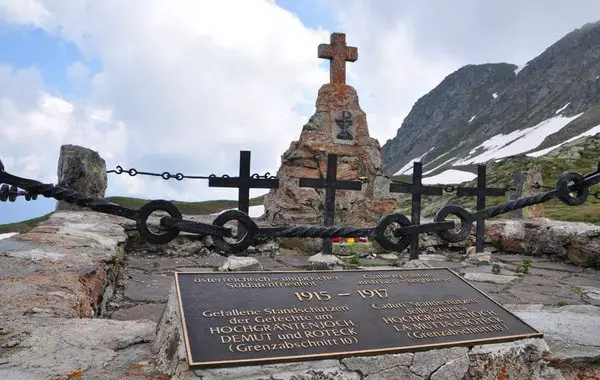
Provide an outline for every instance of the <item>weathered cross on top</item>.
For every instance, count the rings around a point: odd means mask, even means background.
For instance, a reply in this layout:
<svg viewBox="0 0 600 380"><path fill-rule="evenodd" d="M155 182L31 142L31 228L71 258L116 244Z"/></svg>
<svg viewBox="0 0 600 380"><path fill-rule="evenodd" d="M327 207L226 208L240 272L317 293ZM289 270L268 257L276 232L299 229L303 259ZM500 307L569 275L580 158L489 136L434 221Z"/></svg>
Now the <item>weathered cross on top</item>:
<svg viewBox="0 0 600 380"><path fill-rule="evenodd" d="M337 155L333 154L328 154L327 171L327 175L325 179L304 178L299 179L299 187L326 188L324 210L324 222L325 226L334 226L335 206L335 201L336 189L353 190L362 190L362 181L341 180L337 180ZM332 254L332 244L331 239L323 239L323 254Z"/></svg>
<svg viewBox="0 0 600 380"><path fill-rule="evenodd" d="M330 59L330 83L339 84L346 84L346 70L345 63L346 61L353 62L358 59L357 47L350 47L346 45L346 36L342 33L332 33L330 37L330 44L320 44L318 47L318 58Z"/></svg>
<svg viewBox="0 0 600 380"><path fill-rule="evenodd" d="M422 195L442 195L444 190L440 187L432 186L426 186L422 185L422 162L414 162L413 167L412 184L392 183L390 185L390 192L403 193L407 193L412 194L411 221L411 225L420 225L421 198ZM417 233L411 242L410 249L410 258L411 260L419 258L419 235Z"/></svg>
<svg viewBox="0 0 600 380"><path fill-rule="evenodd" d="M485 200L486 196L504 196L507 190L506 188L486 188L486 165L478 165L478 182L476 188L460 187L457 188L457 196L461 197L464 196L477 196L477 202L476 209L479 211L485 209ZM476 252L480 253L484 251L485 220L481 219L477 221L476 234Z"/></svg>
<svg viewBox="0 0 600 380"><path fill-rule="evenodd" d="M238 209L247 214L249 213L249 190L252 188L279 188L279 179L259 178L254 178L250 176L250 169L251 151L240 151L239 177L213 177L209 178L209 187L221 187L238 188Z"/></svg>

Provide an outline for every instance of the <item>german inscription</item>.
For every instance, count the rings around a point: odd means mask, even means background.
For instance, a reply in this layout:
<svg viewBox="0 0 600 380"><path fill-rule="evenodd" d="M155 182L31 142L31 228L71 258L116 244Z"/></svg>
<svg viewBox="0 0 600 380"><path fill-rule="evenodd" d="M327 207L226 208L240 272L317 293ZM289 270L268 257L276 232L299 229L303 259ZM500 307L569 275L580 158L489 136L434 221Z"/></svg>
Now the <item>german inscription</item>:
<svg viewBox="0 0 600 380"><path fill-rule="evenodd" d="M176 273L177 287L189 365L213 366L234 363L263 363L410 351L459 345L506 341L529 337L543 337L542 333L532 328L451 271L445 268L421 270L340 271L221 273Z"/></svg>

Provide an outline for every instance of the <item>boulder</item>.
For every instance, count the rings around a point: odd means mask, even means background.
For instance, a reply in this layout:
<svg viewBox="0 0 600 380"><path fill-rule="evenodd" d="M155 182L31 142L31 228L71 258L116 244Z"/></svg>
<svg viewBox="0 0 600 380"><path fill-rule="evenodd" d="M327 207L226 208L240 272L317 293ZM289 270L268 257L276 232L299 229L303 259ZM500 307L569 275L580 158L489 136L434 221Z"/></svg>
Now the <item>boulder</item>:
<svg viewBox="0 0 600 380"><path fill-rule="evenodd" d="M58 177L58 185L80 192L90 197L97 198L104 198L107 185L107 181L106 164L104 160L97 152L90 149L74 145L62 145L61 147L57 173ZM56 210L83 210L79 206L58 200Z"/></svg>

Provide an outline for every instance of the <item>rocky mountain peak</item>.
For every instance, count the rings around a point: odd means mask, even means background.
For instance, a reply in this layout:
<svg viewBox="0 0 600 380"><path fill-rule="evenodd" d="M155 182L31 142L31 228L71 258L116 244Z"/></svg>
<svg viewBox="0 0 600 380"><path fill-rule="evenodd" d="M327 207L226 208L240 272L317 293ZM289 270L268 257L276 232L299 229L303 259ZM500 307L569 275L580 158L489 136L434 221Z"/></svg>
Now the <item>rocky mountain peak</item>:
<svg viewBox="0 0 600 380"><path fill-rule="evenodd" d="M426 172L439 171L452 166L464 166L514 154L543 149L558 144L600 125L600 22L585 25L573 31L549 47L544 52L521 67L506 63L467 65L450 74L435 88L416 102L394 138L386 142L382 148L385 172L390 175L410 170L412 160L418 160L424 163ZM528 146L522 139L536 131ZM507 147L519 140L518 147Z"/></svg>

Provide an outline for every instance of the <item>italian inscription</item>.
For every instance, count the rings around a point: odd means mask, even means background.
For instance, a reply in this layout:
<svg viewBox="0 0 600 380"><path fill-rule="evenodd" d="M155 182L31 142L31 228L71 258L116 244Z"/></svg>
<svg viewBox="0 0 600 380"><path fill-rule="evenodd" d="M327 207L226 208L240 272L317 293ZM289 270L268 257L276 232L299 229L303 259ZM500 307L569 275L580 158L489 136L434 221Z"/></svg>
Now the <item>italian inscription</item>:
<svg viewBox="0 0 600 380"><path fill-rule="evenodd" d="M448 269L437 268L422 270L384 270L376 271L211 273L176 273L177 287L189 365L223 365L231 363L262 363L315 358L340 357L364 354L402 352L464 344L478 344L544 336L532 328Z"/></svg>

